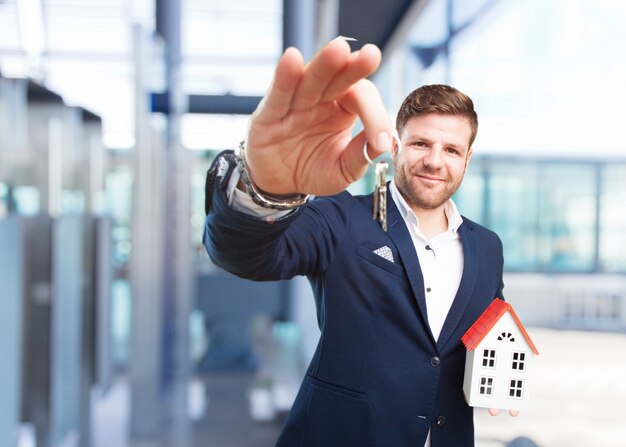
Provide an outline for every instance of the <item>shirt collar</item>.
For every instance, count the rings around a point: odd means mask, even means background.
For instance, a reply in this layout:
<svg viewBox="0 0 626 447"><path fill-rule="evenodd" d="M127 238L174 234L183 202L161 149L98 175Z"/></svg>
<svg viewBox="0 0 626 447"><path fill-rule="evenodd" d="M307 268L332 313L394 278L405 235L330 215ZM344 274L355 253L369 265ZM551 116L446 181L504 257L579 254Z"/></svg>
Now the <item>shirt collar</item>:
<svg viewBox="0 0 626 447"><path fill-rule="evenodd" d="M399 210L402 216L405 221L412 221L419 229L419 220L407 203L402 195L399 191L394 180L390 181L390 190L392 199ZM456 205L452 199L448 199L443 209L448 221L448 227L447 232L451 232L452 234L456 234L463 221L462 217L460 214Z"/></svg>

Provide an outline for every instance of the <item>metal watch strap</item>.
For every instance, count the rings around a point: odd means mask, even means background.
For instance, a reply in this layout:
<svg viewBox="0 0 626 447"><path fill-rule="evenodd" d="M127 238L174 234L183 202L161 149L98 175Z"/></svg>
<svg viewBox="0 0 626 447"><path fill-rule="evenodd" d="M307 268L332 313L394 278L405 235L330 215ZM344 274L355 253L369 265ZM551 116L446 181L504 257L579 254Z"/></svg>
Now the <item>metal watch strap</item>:
<svg viewBox="0 0 626 447"><path fill-rule="evenodd" d="M279 210L289 210L306 204L310 196L309 194L300 194L294 198L282 199L276 199L268 196L262 193L251 180L249 175L245 158L245 140L242 140L235 152L235 157L239 174L242 182L245 186L247 191L254 203L262 207Z"/></svg>

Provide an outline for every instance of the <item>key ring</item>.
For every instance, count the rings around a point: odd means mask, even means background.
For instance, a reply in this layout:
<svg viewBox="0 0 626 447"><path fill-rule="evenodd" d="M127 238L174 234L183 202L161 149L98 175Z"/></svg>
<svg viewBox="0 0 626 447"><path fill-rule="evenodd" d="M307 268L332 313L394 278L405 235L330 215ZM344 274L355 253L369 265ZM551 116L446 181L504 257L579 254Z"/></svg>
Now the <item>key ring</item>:
<svg viewBox="0 0 626 447"><path fill-rule="evenodd" d="M373 160L369 157L367 150L367 146L368 142L366 138L363 147L363 155L366 161L371 165L375 164ZM402 146L401 142L399 138L396 134L391 134L394 139L397 145L398 149L398 154L402 148Z"/></svg>

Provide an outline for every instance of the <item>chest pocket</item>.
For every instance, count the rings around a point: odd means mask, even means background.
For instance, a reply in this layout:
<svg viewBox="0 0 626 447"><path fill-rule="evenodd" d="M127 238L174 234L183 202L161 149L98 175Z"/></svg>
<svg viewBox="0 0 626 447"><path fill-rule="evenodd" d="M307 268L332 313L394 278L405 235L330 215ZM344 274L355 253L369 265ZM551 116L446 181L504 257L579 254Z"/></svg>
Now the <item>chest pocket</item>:
<svg viewBox="0 0 626 447"><path fill-rule="evenodd" d="M391 256L393 256L395 263L374 252L370 249L364 246L358 246L355 251L358 256L369 263L372 264L381 269L396 276L402 277L404 274L404 268L398 263L400 262L398 254L390 251Z"/></svg>

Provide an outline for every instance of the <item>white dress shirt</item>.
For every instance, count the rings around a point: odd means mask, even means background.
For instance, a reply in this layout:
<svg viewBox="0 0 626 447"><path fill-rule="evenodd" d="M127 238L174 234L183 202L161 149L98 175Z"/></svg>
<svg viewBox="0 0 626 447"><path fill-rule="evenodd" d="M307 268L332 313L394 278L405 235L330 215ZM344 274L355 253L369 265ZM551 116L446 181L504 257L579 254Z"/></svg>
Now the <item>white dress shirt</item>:
<svg viewBox="0 0 626 447"><path fill-rule="evenodd" d="M454 202L450 199L446 202L444 210L448 221L448 227L446 231L431 238L427 239L421 230L418 219L398 190L393 180L390 185L391 196L400 212L411 235L423 274L428 320L430 328L435 340L437 340L460 284L464 266L463 249L458 230L463 221Z"/></svg>
<svg viewBox="0 0 626 447"><path fill-rule="evenodd" d="M420 228L418 219L398 190L394 180L390 184L391 195L410 232L423 274L428 321L433 337L437 340L460 284L464 266L463 249L458 230L462 222L462 218L452 199L448 200L444 209L448 222L448 227L446 231L429 239L426 238ZM431 436L430 429L424 447L431 447Z"/></svg>
<svg viewBox="0 0 626 447"><path fill-rule="evenodd" d="M391 181L390 186L391 197L403 218L410 233L419 261L424 281L427 312L429 326L435 340L437 340L460 284L464 265L463 250L458 230L463 221L461 216L452 199L448 200L444 209L448 222L448 227L446 231L431 238L427 239L421 230L418 219L398 190L395 181ZM254 203L248 194L236 188L239 178L239 173L235 170L232 175L226 192L229 204L235 210L256 216L266 220L271 220L287 215L291 210L278 211L271 209L264 208ZM424 447L431 447L430 430Z"/></svg>

